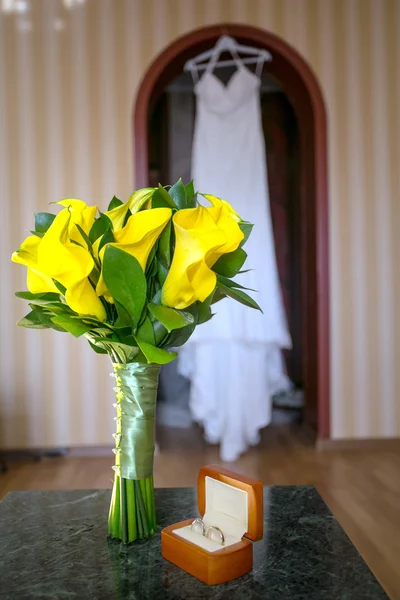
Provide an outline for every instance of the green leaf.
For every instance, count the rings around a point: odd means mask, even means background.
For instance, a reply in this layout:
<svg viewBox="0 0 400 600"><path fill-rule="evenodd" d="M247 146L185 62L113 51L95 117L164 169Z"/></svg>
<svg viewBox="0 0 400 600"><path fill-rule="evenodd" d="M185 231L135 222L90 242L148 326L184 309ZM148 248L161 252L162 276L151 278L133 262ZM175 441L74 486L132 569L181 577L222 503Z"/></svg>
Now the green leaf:
<svg viewBox="0 0 400 600"><path fill-rule="evenodd" d="M93 343L88 339L89 344L92 348L97 354L108 354L107 350L101 347L96 345Z"/></svg>
<svg viewBox="0 0 400 600"><path fill-rule="evenodd" d="M114 324L114 328L119 329L129 328L129 331L131 331L133 327L132 320L128 312L118 301L114 301L115 303L114 305L116 309L117 313L117 318Z"/></svg>
<svg viewBox="0 0 400 600"><path fill-rule="evenodd" d="M116 343L116 345L112 344L113 340L109 340L104 338L97 341L97 339L95 343L99 348L103 348L111 358L112 362L115 362L123 364L127 363L127 356L124 350L120 344Z"/></svg>
<svg viewBox="0 0 400 600"><path fill-rule="evenodd" d="M148 364L148 362L142 351L140 351L138 355L135 358L135 362L143 364Z"/></svg>
<svg viewBox="0 0 400 600"><path fill-rule="evenodd" d="M77 319L73 319L65 315L58 315L51 318L52 322L61 327L70 333L75 337L80 337L89 331L94 327L90 324L86 324L81 321Z"/></svg>
<svg viewBox="0 0 400 600"><path fill-rule="evenodd" d="M224 287L222 286L217 286L214 291L214 293L211 304L215 304L221 300L227 297L227 296L224 291Z"/></svg>
<svg viewBox="0 0 400 600"><path fill-rule="evenodd" d="M36 231L30 230L30 232L31 234L36 236L40 238L41 238L46 234L42 232L38 232Z"/></svg>
<svg viewBox="0 0 400 600"><path fill-rule="evenodd" d="M103 235L99 245L98 253L106 244L114 242L115 240L114 236L111 229L107 229Z"/></svg>
<svg viewBox="0 0 400 600"><path fill-rule="evenodd" d="M217 277L218 282L227 287L241 289L249 291L257 292L257 290L243 286L235 281L234 281L223 276L218 274Z"/></svg>
<svg viewBox="0 0 400 600"><path fill-rule="evenodd" d="M98 270L102 269L100 263L98 259L95 255L93 251L92 243L89 237L80 226L77 222L76 226L85 242L90 253ZM106 234L107 236L107 232L111 230L107 229L105 234L103 236L103 240ZM100 246L99 251L102 245L102 244L101 242ZM74 240L73 243L77 243Z"/></svg>
<svg viewBox="0 0 400 600"><path fill-rule="evenodd" d="M122 205L124 203L120 200L114 195L108 206L108 209L106 210L110 211L117 207Z"/></svg>
<svg viewBox="0 0 400 600"><path fill-rule="evenodd" d="M201 321L199 321L198 325L205 323L211 320L215 315L215 313L212 313L211 309L209 309L209 310L205 315L204 313Z"/></svg>
<svg viewBox="0 0 400 600"><path fill-rule="evenodd" d="M253 228L253 224L246 222L240 222L239 225L240 228L244 234L244 237L240 245L241 248L247 241L251 233Z"/></svg>
<svg viewBox="0 0 400 600"><path fill-rule="evenodd" d="M80 243L75 240L72 240L71 238L70 243L71 243L75 245L79 246L85 249L86 249L85 245L82 243Z"/></svg>
<svg viewBox="0 0 400 600"><path fill-rule="evenodd" d="M137 347L135 336L131 334L131 328L128 332L128 330L122 331L124 330L119 330L118 332L118 336L113 338L122 343L126 345Z"/></svg>
<svg viewBox="0 0 400 600"><path fill-rule="evenodd" d="M96 266L92 269L92 270L89 276L90 281L94 284L94 287L96 287L98 283L100 276L100 272ZM99 265L100 270L101 269L101 265Z"/></svg>
<svg viewBox="0 0 400 600"><path fill-rule="evenodd" d="M166 201L158 190L155 190L155 191L152 197L152 208L156 209L157 208L163 208L170 207L169 202ZM171 200L173 203L172 199Z"/></svg>
<svg viewBox="0 0 400 600"><path fill-rule="evenodd" d="M187 208L187 199L186 190L184 184L180 178L169 190L169 194L173 199L178 209L182 209Z"/></svg>
<svg viewBox="0 0 400 600"><path fill-rule="evenodd" d="M132 346L118 341L107 338L100 337L96 337L89 335L86 337L93 348L103 349L101 353L107 353L112 355L112 352L116 353L119 359L124 363L128 362L132 362L139 353L139 349L136 345Z"/></svg>
<svg viewBox="0 0 400 600"><path fill-rule="evenodd" d="M102 213L101 213L99 218L95 220L90 230L89 235L89 239L92 244L100 237L109 229L112 229L112 223L108 216Z"/></svg>
<svg viewBox="0 0 400 600"><path fill-rule="evenodd" d="M124 228L127 223L127 222L132 215L132 213L130 209L129 208L125 216L123 224L123 226Z"/></svg>
<svg viewBox="0 0 400 600"><path fill-rule="evenodd" d="M190 201L193 197L195 195L194 182L192 179L188 184L185 185L187 200Z"/></svg>
<svg viewBox="0 0 400 600"><path fill-rule="evenodd" d="M35 308L39 308L55 314L65 314L68 316L78 316L68 305L61 302L43 302L40 300L36 301L30 302L30 306L35 310Z"/></svg>
<svg viewBox="0 0 400 600"><path fill-rule="evenodd" d="M155 320L152 324L153 328L155 341L155 345L158 347L162 347L163 343L166 339L168 335L168 330L157 320Z"/></svg>
<svg viewBox="0 0 400 600"><path fill-rule="evenodd" d="M27 300L41 300L41 302L50 302L59 301L60 295L56 293L49 293L33 294L29 292L21 291L23 292L16 292L15 295L16 297Z"/></svg>
<svg viewBox="0 0 400 600"><path fill-rule="evenodd" d="M162 345L163 348L172 348L179 347L185 344L191 336L194 331L196 327L196 323L187 326L181 329L175 330L170 333L168 337Z"/></svg>
<svg viewBox="0 0 400 600"><path fill-rule="evenodd" d="M39 329L46 329L50 327L44 323L40 318L38 312L33 310L17 322L17 326L26 328Z"/></svg>
<svg viewBox="0 0 400 600"><path fill-rule="evenodd" d="M132 325L135 329L139 322L146 300L147 282L142 269L136 258L124 251L114 246L109 245L106 248L103 261L103 275L105 283L111 295L127 312L131 318Z"/></svg>
<svg viewBox="0 0 400 600"><path fill-rule="evenodd" d="M218 288L221 288L224 294L245 305L252 308L262 311L258 304L247 294L241 290L236 288L228 287L218 283Z"/></svg>
<svg viewBox="0 0 400 600"><path fill-rule="evenodd" d="M177 357L177 352L169 352L153 345L142 341L136 338L137 343L146 358L148 363L165 364L169 363Z"/></svg>
<svg viewBox="0 0 400 600"><path fill-rule="evenodd" d="M193 322L185 327L180 329L173 330L163 344L163 347L170 348L179 347L186 343L192 334L195 329L198 322L198 307L197 303L195 303L188 307L187 307L185 312L189 312L193 317Z"/></svg>
<svg viewBox="0 0 400 600"><path fill-rule="evenodd" d="M98 336L103 337L107 337L111 335L116 337L117 341L120 338L115 334L114 330L110 327L104 328L106 327L97 327L98 324L104 325L104 324L98 321L94 323L90 321L92 320L88 321L85 316L82 320L83 323L87 323L92 325L92 328L91 333Z"/></svg>
<svg viewBox="0 0 400 600"><path fill-rule="evenodd" d="M154 295L151 300L153 304L161 304L162 290L163 289L159 289Z"/></svg>
<svg viewBox="0 0 400 600"><path fill-rule="evenodd" d="M66 287L61 284L61 283L57 281L53 278L53 282L55 285L59 290L61 294L61 295L65 296L66 291Z"/></svg>
<svg viewBox="0 0 400 600"><path fill-rule="evenodd" d="M159 239L158 248L158 258L162 265L167 269L169 269L171 262L171 250L170 246L171 234L171 222L170 220L162 232Z"/></svg>
<svg viewBox="0 0 400 600"><path fill-rule="evenodd" d="M35 306L34 309L37 314L38 317L42 323L48 327L60 332L65 332L66 330L64 328L57 324L52 322L53 313L49 312L46 312L45 307L43 306Z"/></svg>
<svg viewBox="0 0 400 600"><path fill-rule="evenodd" d="M147 260L146 271L146 278L148 279L153 276L157 273L157 262L154 258L157 250L156 245L156 243L151 250Z"/></svg>
<svg viewBox="0 0 400 600"><path fill-rule="evenodd" d="M187 206L188 208L192 208L196 207L196 195L194 187L194 183L193 180L186 184L185 186L187 201Z"/></svg>
<svg viewBox="0 0 400 600"><path fill-rule="evenodd" d="M158 261L155 259L153 259L153 260L149 265L146 271L146 277L148 281L149 284L151 279L152 278L157 274L158 268ZM151 297L151 293L150 291L150 295Z"/></svg>
<svg viewBox="0 0 400 600"><path fill-rule="evenodd" d="M211 305L213 298L215 290L208 296L204 302L197 302L198 309L197 324L201 324L206 322L212 318Z"/></svg>
<svg viewBox="0 0 400 600"><path fill-rule="evenodd" d="M118 351L120 353L124 353L126 360L125 362L132 362L136 358L140 351L137 346L132 346L111 340L107 340L107 345L113 349Z"/></svg>
<svg viewBox="0 0 400 600"><path fill-rule="evenodd" d="M215 272L228 278L233 277L239 272L245 261L247 257L246 252L241 248L237 248L235 251L222 255L214 265L212 269Z"/></svg>
<svg viewBox="0 0 400 600"><path fill-rule="evenodd" d="M166 280L168 273L168 269L161 264L161 263L157 261L156 266L157 266L157 270L158 280L160 285L163 286Z"/></svg>
<svg viewBox="0 0 400 600"><path fill-rule="evenodd" d="M159 184L157 190L155 190L152 196L152 205L151 203L152 208L157 208L168 207L176 210L177 206L171 196L165 188Z"/></svg>
<svg viewBox="0 0 400 600"><path fill-rule="evenodd" d="M92 252L92 244L90 239L89 238L89 237L78 223L75 223L75 224L83 239L87 245L88 249Z"/></svg>
<svg viewBox="0 0 400 600"><path fill-rule="evenodd" d="M155 339L153 327L152 323L149 317L147 315L143 322L137 331L137 338L144 342L155 345Z"/></svg>
<svg viewBox="0 0 400 600"><path fill-rule="evenodd" d="M50 213L42 212L44 213L34 213L35 219L35 232L43 233L43 234L47 231L54 220L55 219L55 215Z"/></svg>
<svg viewBox="0 0 400 600"><path fill-rule="evenodd" d="M188 312L181 311L160 305L149 303L148 308L151 314L170 332L173 330L182 328L193 323L194 319L193 315Z"/></svg>

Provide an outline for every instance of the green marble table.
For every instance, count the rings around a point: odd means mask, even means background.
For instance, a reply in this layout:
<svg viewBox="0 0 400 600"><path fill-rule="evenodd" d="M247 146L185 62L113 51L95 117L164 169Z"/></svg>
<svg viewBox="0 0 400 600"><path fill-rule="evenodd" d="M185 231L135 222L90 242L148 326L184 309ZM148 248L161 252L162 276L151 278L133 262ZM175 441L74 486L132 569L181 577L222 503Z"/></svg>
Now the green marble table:
<svg viewBox="0 0 400 600"><path fill-rule="evenodd" d="M249 574L230 583L209 587L162 559L159 533L150 540L125 546L119 542L107 539L107 516L110 497L110 490L93 491L12 492L0 504L0 600L46 599L57 600L148 600L171 599L287 600L379 600L387 597L383 590L327 507L313 487L288 487L266 487L264 493L265 539L254 544L254 568ZM155 490L160 528L183 519L197 516L196 491L188 488Z"/></svg>

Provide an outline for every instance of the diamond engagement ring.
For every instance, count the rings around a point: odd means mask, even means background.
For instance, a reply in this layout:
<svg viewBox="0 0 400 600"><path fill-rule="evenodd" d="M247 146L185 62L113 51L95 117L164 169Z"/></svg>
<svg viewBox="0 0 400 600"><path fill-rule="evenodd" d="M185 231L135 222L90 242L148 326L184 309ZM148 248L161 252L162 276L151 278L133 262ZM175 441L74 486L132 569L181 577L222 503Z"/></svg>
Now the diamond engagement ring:
<svg viewBox="0 0 400 600"><path fill-rule="evenodd" d="M192 523L191 525L191 529L196 532L201 533L199 534L205 535L205 526L203 521L201 518L196 518Z"/></svg>
<svg viewBox="0 0 400 600"><path fill-rule="evenodd" d="M218 543L222 545L224 545L225 539L224 535L222 531L219 527L213 526L211 526L207 528L206 534L205 534L207 538Z"/></svg>

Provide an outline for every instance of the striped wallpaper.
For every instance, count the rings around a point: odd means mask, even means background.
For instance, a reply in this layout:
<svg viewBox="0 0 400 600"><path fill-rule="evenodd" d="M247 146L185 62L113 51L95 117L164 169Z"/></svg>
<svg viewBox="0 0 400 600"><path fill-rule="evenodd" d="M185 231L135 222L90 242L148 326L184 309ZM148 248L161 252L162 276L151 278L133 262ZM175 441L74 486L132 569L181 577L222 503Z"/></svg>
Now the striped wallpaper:
<svg viewBox="0 0 400 600"><path fill-rule="evenodd" d="M319 77L328 111L331 273L332 438L400 436L400 16L399 0L88 0L86 4L67 13L59 0L31 0L29 13L25 17L2 16L0 34L0 182L1 314L0 447L18 447L110 444L114 423L112 382L107 358L94 355L84 342L53 332L37 332L16 328L14 322L24 314L24 302L13 298L14 289L24 289L24 270L10 263L10 256L32 224L32 211L46 211L49 202L65 197L77 197L104 207L113 194L125 199L133 188L131 122L133 102L142 76L156 55L177 37L197 27L224 22L240 22L262 27L282 37L302 54Z"/></svg>

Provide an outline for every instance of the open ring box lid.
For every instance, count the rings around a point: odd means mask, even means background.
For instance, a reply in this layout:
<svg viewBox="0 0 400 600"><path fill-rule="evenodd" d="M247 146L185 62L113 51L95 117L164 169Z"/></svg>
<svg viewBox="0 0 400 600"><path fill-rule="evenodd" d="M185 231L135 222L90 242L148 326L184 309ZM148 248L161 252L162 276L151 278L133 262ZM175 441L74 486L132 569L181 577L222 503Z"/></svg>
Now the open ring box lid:
<svg viewBox="0 0 400 600"><path fill-rule="evenodd" d="M197 494L199 512L206 528L212 526L217 527L223 532L225 539L224 545L209 539L199 532L191 530L191 525L196 516L169 526L162 531L162 553L163 557L204 582L211 585L232 580L243 575L252 568L253 557L251 540L256 541L263 537L263 487L262 482L214 465L208 465L199 470Z"/></svg>

